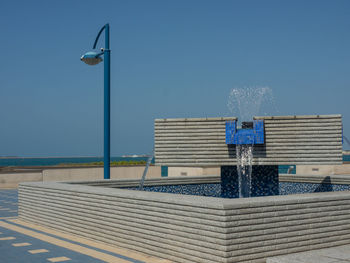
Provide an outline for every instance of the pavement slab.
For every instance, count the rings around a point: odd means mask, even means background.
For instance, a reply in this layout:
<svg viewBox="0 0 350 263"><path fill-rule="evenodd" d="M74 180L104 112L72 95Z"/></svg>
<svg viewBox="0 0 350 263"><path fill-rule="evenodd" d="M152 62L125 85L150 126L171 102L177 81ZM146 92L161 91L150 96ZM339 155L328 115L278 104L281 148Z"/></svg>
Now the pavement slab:
<svg viewBox="0 0 350 263"><path fill-rule="evenodd" d="M271 257L266 260L266 263L350 263L350 244L336 247L322 249L307 251L308 252L295 253L281 256Z"/></svg>

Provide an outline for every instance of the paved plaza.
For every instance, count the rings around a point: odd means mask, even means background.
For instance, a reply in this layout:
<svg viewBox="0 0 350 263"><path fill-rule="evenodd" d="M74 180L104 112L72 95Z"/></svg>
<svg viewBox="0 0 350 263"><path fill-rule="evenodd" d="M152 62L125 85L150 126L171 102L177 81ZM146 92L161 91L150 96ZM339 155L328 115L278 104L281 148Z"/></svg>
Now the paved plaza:
<svg viewBox="0 0 350 263"><path fill-rule="evenodd" d="M267 259L267 263L350 263L350 245L337 246L339 247L316 250L299 253L290 254L288 255L275 257Z"/></svg>

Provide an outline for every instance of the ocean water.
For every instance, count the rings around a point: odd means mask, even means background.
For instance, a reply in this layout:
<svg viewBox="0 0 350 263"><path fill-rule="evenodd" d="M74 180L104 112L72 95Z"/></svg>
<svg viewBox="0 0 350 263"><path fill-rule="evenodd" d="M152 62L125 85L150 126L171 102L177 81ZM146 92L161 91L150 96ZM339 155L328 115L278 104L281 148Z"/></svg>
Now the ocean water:
<svg viewBox="0 0 350 263"><path fill-rule="evenodd" d="M57 157L53 158L0 158L0 167L9 166L52 166L62 164L71 164L84 163L99 162L103 161L103 157ZM111 161L139 161L143 160L147 161L147 157L111 157Z"/></svg>
<svg viewBox="0 0 350 263"><path fill-rule="evenodd" d="M103 157L57 157L53 158L0 158L0 167L9 166L50 166L62 164L81 163L85 163L98 162L103 161ZM111 161L138 161L142 160L147 161L147 157L111 157ZM291 165L279 165L279 173L287 173L288 169ZM350 162L350 155L343 155L343 161ZM294 167L290 172L295 175L295 165L292 166ZM154 163L154 158L151 162Z"/></svg>

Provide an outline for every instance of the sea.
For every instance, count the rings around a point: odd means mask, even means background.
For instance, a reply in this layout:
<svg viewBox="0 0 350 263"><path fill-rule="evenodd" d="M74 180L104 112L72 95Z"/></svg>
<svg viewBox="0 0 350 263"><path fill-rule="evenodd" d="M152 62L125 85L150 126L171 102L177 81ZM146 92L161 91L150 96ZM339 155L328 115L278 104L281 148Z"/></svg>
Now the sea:
<svg viewBox="0 0 350 263"><path fill-rule="evenodd" d="M0 167L6 167L10 166L12 167L31 166L35 167L36 166L53 166L63 164L79 164L95 162L99 162L103 161L103 157L48 157L50 158L44 157L40 158L22 157L0 157ZM130 156L124 157L111 157L111 161L140 161L142 160L147 161L148 157L146 156L142 156L134 157ZM291 165L280 165L279 168L280 173L286 173ZM343 162L350 162L350 155L343 155ZM295 174L295 164L290 172ZM154 158L151 162L154 163Z"/></svg>
<svg viewBox="0 0 350 263"><path fill-rule="evenodd" d="M48 157L50 158L44 157L40 158L22 157L0 157L0 167L4 167L9 166L13 167L28 166L52 166L64 164L81 164L86 163L99 162L103 161L103 157ZM111 161L139 161L143 160L147 161L148 157L144 156L139 157L111 157Z"/></svg>

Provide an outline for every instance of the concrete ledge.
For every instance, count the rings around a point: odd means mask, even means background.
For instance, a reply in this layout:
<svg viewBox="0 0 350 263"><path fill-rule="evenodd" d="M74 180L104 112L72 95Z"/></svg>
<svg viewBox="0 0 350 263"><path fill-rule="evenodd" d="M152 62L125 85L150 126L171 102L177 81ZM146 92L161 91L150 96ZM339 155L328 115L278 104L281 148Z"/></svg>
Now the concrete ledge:
<svg viewBox="0 0 350 263"><path fill-rule="evenodd" d="M235 117L210 117L208 118L177 118L159 119L155 119L155 123L164 122L170 122L189 121L194 122L199 121L197 122L204 121L202 122L210 121L214 121L231 120L236 120L239 118Z"/></svg>
<svg viewBox="0 0 350 263"><path fill-rule="evenodd" d="M6 172L0 173L0 189L11 188L17 188L19 183L26 182L42 182L67 181L98 180L103 177L103 167L57 167L55 168L41 167L41 169L35 168L23 168L16 168L16 172ZM119 166L117 167L111 167L111 179L116 179L125 178L134 179L141 178L144 170L146 166ZM150 166L147 175L148 178L161 178L161 167L157 166Z"/></svg>
<svg viewBox="0 0 350 263"><path fill-rule="evenodd" d="M263 197L240 199L228 199L149 192L143 192L121 189L107 188L106 181L84 182L91 185L82 185L74 183L56 183L50 182L24 183L19 186L19 218L25 220L107 243L129 248L177 262L226 262L264 262L268 257L319 248L350 244L350 191L319 193L296 195ZM187 178L177 178L155 179L147 180L147 184L183 184ZM195 177L188 179L204 182L215 182L219 176ZM122 180L118 181L107 181L115 186L135 184L132 180ZM104 187L90 186L99 185Z"/></svg>
<svg viewBox="0 0 350 263"><path fill-rule="evenodd" d="M220 176L214 175L212 176L209 175L205 176L197 176L189 177L191 176L181 177L175 177L153 178L149 178L144 181L144 186L149 186L170 185L193 184L217 183L220 183ZM130 179L122 179L118 180L102 180L88 181L68 182L71 184L76 184L94 186L101 186L113 188L124 187L136 187L140 185L140 180Z"/></svg>
<svg viewBox="0 0 350 263"><path fill-rule="evenodd" d="M19 183L22 182L35 182L42 181L43 177L42 173L37 171L38 172L33 172L13 173L0 173L0 189L10 189L17 188Z"/></svg>
<svg viewBox="0 0 350 263"><path fill-rule="evenodd" d="M331 175L327 176L321 175L309 175L287 174L279 174L279 182L285 182L306 183L341 184L350 185L350 175ZM221 183L221 178L217 175L207 175L205 176L198 176L174 177L150 178L145 180L145 186L175 185L190 184ZM100 186L113 188L124 187L137 187L140 183L138 179L120 179L118 180L105 180L83 181L69 182L69 184L79 184L93 186Z"/></svg>
<svg viewBox="0 0 350 263"><path fill-rule="evenodd" d="M317 166L311 165L297 165L296 168L296 174L305 175L350 175L350 164L346 164L344 163L340 165L315 165Z"/></svg>
<svg viewBox="0 0 350 263"><path fill-rule="evenodd" d="M289 182L310 183L316 183L337 184L343 184L350 185L350 175L331 175L327 176L323 175L309 175L289 174L279 174L279 181L282 182Z"/></svg>
<svg viewBox="0 0 350 263"><path fill-rule="evenodd" d="M265 119L269 120L271 119L275 120L282 119L324 119L336 118L340 118L343 116L340 114L334 114L332 115L293 115L275 116L254 116L253 119Z"/></svg>

